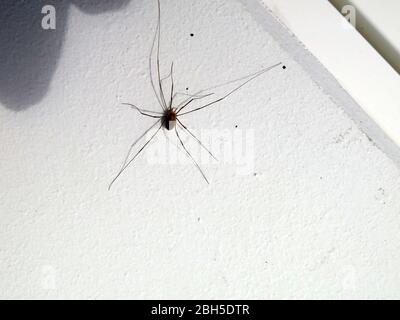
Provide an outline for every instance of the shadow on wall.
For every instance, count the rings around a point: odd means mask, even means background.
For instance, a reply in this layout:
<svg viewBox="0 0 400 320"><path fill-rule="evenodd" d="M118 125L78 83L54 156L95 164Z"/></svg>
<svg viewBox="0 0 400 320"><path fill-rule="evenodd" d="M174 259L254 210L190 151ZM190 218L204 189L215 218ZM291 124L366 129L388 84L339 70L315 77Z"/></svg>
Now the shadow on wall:
<svg viewBox="0 0 400 320"><path fill-rule="evenodd" d="M131 1L128 0L22 0L0 0L0 103L12 110L19 111L27 108L41 101L48 89L59 59L66 29L66 21L70 5L74 5L84 12L90 14L99 14L104 12L122 9ZM53 5L56 10L56 30L44 30L41 25L43 16L42 9L46 5Z"/></svg>

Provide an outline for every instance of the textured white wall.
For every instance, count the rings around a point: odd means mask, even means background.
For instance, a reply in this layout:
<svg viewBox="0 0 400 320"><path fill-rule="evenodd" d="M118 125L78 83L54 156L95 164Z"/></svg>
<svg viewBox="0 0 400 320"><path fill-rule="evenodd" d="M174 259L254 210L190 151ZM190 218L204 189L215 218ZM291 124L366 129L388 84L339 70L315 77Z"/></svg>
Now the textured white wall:
<svg viewBox="0 0 400 320"><path fill-rule="evenodd" d="M178 165L150 164L146 155L166 141L158 139L108 192L107 188L130 144L153 122L131 110L116 106L119 98L152 108L156 107L149 83L147 60L156 21L156 2L131 0L124 6L94 13L71 4L66 10L65 28L57 64L48 89L40 100L22 108L6 94L24 95L24 89L16 86L0 95L0 169L0 298L400 298L400 232L400 176L398 168L359 129L334 101L272 37L274 30L265 31L239 1L162 0L162 68L165 73L174 59L178 89L196 90L241 76L280 61L288 67L272 71L214 108L185 117L185 123L192 128L234 131L254 132L254 170L241 175L234 164L218 163L203 166L212 183L208 186L190 162Z"/></svg>

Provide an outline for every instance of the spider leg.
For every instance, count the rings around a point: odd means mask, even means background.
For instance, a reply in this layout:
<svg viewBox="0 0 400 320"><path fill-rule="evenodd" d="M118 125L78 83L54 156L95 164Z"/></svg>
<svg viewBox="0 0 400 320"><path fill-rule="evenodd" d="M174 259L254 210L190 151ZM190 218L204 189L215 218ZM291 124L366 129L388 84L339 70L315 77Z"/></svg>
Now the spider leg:
<svg viewBox="0 0 400 320"><path fill-rule="evenodd" d="M198 164L187 149L184 144L182 140L179 135L178 130L177 132L177 128L175 125L175 132L182 146L186 153L190 158L193 162L203 177L208 184L209 184L209 182L205 175Z"/></svg>
<svg viewBox="0 0 400 320"><path fill-rule="evenodd" d="M171 86L170 99L169 108L173 107L172 106L173 101L174 85L173 71L173 67L174 63L172 61L170 74L171 76Z"/></svg>
<svg viewBox="0 0 400 320"><path fill-rule="evenodd" d="M166 76L162 78L161 77L161 82L163 82L170 77L171 77L171 73L172 75L171 71L170 69L170 71L167 76Z"/></svg>
<svg viewBox="0 0 400 320"><path fill-rule="evenodd" d="M182 149L181 145L179 145L181 144L175 141L172 141L168 134L167 135L166 130L162 130L163 133L166 140L167 141L176 147L177 150L183 154L184 154L185 158L187 156L186 152L183 150Z"/></svg>
<svg viewBox="0 0 400 320"><path fill-rule="evenodd" d="M123 163L120 170L124 167L127 162L130 155L132 151L132 150L137 143L152 129L158 124L160 120L158 120L150 127L138 138L132 143L130 147L128 152L127 153Z"/></svg>
<svg viewBox="0 0 400 320"><path fill-rule="evenodd" d="M262 69L250 74L243 76L242 77L227 81L227 82L215 85L212 86L205 89L200 90L198 93L203 93L203 92L218 88L237 82L244 80L245 80L251 77L260 75L273 68L282 64L282 62L280 62L276 64L266 68Z"/></svg>
<svg viewBox="0 0 400 320"><path fill-rule="evenodd" d="M169 108L171 108L173 99L175 98L174 89L173 69L173 67L174 63L172 62L171 66L170 71L166 77L161 78L161 84L162 86L163 82L169 78L171 78L171 90L170 95L171 95L169 103Z"/></svg>
<svg viewBox="0 0 400 320"><path fill-rule="evenodd" d="M144 110L139 108L135 105L130 103L122 103L123 105L127 105L131 107L131 108L136 110L141 114L148 117L155 118L162 118L162 113L157 112L148 110ZM153 115L149 113L154 113L159 115Z"/></svg>
<svg viewBox="0 0 400 320"><path fill-rule="evenodd" d="M149 64L150 78L153 91L156 98L159 104L163 110L165 112L166 108L163 104L160 96L158 96L162 94L158 92L157 91L153 77L152 64L153 66L152 60L153 62L152 58L154 50L156 40L159 33L160 25L160 5L159 0L158 1L158 17L156 30L154 35L150 53L149 58Z"/></svg>
<svg viewBox="0 0 400 320"><path fill-rule="evenodd" d="M191 103L190 98L198 96L200 99L204 97L209 97L207 96L213 95L213 93L209 94L206 94L201 96L200 94L207 91L218 88L237 82L241 80L244 80L252 76L258 75L259 74L263 72L265 70L260 70L256 72L249 75L220 84L197 91L196 93L192 95L191 94L185 94L188 95L190 97L183 101L182 101L178 107L178 108L182 109L183 105L185 108L185 104L187 104ZM182 95L186 95L184 94L186 93L181 93Z"/></svg>
<svg viewBox="0 0 400 320"><path fill-rule="evenodd" d="M209 149L204 146L201 142L187 127L177 118L178 124L192 136L199 144L202 147L217 161L219 160L213 155Z"/></svg>
<svg viewBox="0 0 400 320"><path fill-rule="evenodd" d="M257 78L268 71L280 65L282 63L279 63L274 65L260 71L252 76L247 80L234 89L229 92L229 93L218 99L205 105L183 113L178 115L183 115L191 113L205 108L215 104L225 99L234 93L253 80ZM182 111L183 107L178 111Z"/></svg>
<svg viewBox="0 0 400 320"><path fill-rule="evenodd" d="M110 190L112 186L119 177L128 167L136 158L143 150L153 139L161 129L164 123L164 121L163 120L161 124L156 131L151 137L139 150L127 163L127 161L129 157L131 151L136 144L153 128L156 124L160 122L160 120L157 120L154 124L141 135L131 146L128 153L123 165L118 173L114 178L109 185L108 190Z"/></svg>
<svg viewBox="0 0 400 320"><path fill-rule="evenodd" d="M188 96L190 98L194 98L201 99L209 96L215 94L213 93L203 95L195 94L191 94L184 92L175 92L174 94L174 98L179 95Z"/></svg>
<svg viewBox="0 0 400 320"><path fill-rule="evenodd" d="M178 105L176 109L178 114L182 109L190 104L194 101L196 100L200 100L209 96L213 95L215 93L208 93L210 94L200 95L191 95L190 94L191 98L186 100Z"/></svg>
<svg viewBox="0 0 400 320"><path fill-rule="evenodd" d="M165 97L163 90L161 79L160 70L160 62L159 58L160 54L160 47L161 27L161 18L160 0L156 1L158 2L158 32L157 51L157 58L156 56L157 62L157 69L158 81L160 92L161 101L162 101L165 111L167 108Z"/></svg>

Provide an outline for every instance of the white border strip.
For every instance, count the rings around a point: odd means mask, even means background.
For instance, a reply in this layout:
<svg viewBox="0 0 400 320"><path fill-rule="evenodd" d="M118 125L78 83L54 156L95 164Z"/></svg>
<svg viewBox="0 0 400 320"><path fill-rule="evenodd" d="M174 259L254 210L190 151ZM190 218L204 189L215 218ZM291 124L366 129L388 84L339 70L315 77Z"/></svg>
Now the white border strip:
<svg viewBox="0 0 400 320"><path fill-rule="evenodd" d="M400 147L400 77L396 72L376 51L345 19L328 1L314 0L260 0L269 8L278 19L286 25L307 48L334 76L343 87L388 136L393 141Z"/></svg>

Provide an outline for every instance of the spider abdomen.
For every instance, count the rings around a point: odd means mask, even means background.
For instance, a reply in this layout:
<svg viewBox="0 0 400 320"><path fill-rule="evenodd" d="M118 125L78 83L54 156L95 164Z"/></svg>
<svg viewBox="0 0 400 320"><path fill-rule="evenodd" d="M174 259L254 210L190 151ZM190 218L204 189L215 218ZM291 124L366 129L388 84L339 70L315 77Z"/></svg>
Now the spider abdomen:
<svg viewBox="0 0 400 320"><path fill-rule="evenodd" d="M167 130L172 130L174 129L176 125L176 121L177 117L176 112L172 110L169 110L166 115L165 118L165 126Z"/></svg>

